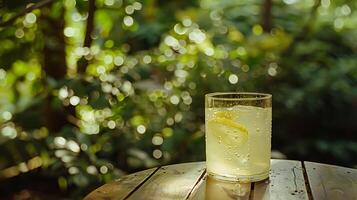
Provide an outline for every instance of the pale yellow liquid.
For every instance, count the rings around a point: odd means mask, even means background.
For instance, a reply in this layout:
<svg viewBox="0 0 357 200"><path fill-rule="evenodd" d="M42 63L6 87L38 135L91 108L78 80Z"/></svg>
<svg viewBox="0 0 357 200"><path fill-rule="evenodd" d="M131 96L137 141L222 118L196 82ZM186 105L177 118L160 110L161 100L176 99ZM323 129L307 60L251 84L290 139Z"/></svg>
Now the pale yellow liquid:
<svg viewBox="0 0 357 200"><path fill-rule="evenodd" d="M271 130L272 108L263 108L251 106L235 106L230 108L206 108L206 156L207 172L212 176L216 178L234 181L241 181L245 182L262 180L268 177L270 167L271 147Z"/></svg>

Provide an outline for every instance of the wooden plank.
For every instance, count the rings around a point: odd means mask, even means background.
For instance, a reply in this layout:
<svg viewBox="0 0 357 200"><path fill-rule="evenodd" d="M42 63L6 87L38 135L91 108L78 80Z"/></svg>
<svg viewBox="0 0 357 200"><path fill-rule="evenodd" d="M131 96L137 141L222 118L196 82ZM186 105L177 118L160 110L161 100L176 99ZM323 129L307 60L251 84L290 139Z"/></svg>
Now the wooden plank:
<svg viewBox="0 0 357 200"><path fill-rule="evenodd" d="M84 198L84 200L99 200L103 199L120 200L124 199L126 197L139 186L157 170L157 168L154 168L142 171L136 173L121 177L121 178L109 183L102 186L93 191Z"/></svg>
<svg viewBox="0 0 357 200"><path fill-rule="evenodd" d="M290 199L288 200L301 199L308 199L308 195L305 184L303 173L302 165L300 161L285 160L281 160L273 159L271 162L271 168L269 180L264 181L255 183L254 188L253 199L260 200L283 200Z"/></svg>
<svg viewBox="0 0 357 200"><path fill-rule="evenodd" d="M152 176L137 190L131 195L127 198L132 200L143 199L147 200L154 199L154 200L161 199L186 199L190 193L194 186L205 171L205 162L197 162L195 163L188 163L173 165L166 166L162 167Z"/></svg>
<svg viewBox="0 0 357 200"><path fill-rule="evenodd" d="M304 162L313 198L320 200L329 199L334 200L357 199L357 169L348 168L331 165L317 163L311 162Z"/></svg>

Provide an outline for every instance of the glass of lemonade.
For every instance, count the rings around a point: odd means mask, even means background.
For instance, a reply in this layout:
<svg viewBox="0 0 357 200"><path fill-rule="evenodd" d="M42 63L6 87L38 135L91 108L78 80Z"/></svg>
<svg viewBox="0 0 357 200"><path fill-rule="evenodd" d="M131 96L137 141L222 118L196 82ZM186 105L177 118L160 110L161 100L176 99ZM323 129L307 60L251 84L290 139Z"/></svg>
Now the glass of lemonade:
<svg viewBox="0 0 357 200"><path fill-rule="evenodd" d="M207 171L210 176L217 179L230 181L249 182L254 182L266 179L269 175L271 151L271 136L272 114L272 95L260 93L232 93L214 93L206 94L205 99L205 118L206 140L206 159Z"/></svg>

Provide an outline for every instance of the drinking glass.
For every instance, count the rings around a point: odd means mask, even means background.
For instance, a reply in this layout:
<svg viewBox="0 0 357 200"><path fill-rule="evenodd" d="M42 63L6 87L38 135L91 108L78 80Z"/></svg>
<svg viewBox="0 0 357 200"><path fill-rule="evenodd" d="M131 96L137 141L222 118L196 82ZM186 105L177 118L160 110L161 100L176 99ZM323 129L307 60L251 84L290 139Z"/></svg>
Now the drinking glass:
<svg viewBox="0 0 357 200"><path fill-rule="evenodd" d="M230 92L228 93L211 93L205 95L205 118L206 140L206 163L209 176L221 180L245 182L254 182L266 179L269 175L271 151L271 136L272 114L272 95L262 93Z"/></svg>

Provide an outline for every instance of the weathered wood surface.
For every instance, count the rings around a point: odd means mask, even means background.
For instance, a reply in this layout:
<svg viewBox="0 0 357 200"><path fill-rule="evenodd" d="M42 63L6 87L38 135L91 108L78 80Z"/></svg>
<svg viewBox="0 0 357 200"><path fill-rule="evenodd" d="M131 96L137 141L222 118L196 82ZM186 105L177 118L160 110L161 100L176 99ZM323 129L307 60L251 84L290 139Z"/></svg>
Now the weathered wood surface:
<svg viewBox="0 0 357 200"><path fill-rule="evenodd" d="M302 165L300 161L284 160L271 160L271 167L270 176L269 180L264 181L255 183L254 190L254 199L269 200L283 200L290 199L288 200L303 199L308 199L308 196L305 184Z"/></svg>
<svg viewBox="0 0 357 200"><path fill-rule="evenodd" d="M354 169L336 166L311 162L304 162L308 178L309 183L311 188L313 198L317 200L357 200L357 169Z"/></svg>
<svg viewBox="0 0 357 200"><path fill-rule="evenodd" d="M173 165L166 166L162 167L148 180L137 190L127 199L132 200L136 200L143 199L147 200L168 199L186 199L189 195L193 188L204 174L205 172L205 165L204 161L199 163L188 163Z"/></svg>
<svg viewBox="0 0 357 200"><path fill-rule="evenodd" d="M136 173L121 177L121 178L110 183L104 185L95 190L85 197L84 200L99 200L103 199L108 200L108 199L115 200L119 200L123 199L127 196L133 191L141 184L144 183L147 178L155 172L157 168L154 168L142 171Z"/></svg>
<svg viewBox="0 0 357 200"><path fill-rule="evenodd" d="M153 199L212 200L210 199L227 200L239 199L242 200L258 200L313 199L318 200L323 199L340 200L357 200L357 169L346 168L342 167L309 162L304 162L304 166L300 161L282 160L278 160L272 159L271 164L270 179L261 182L253 183L235 183L218 181L207 176L205 172L205 162L188 163L165 166L159 168L155 168L129 175L111 183L105 185L95 190L86 197L85 200L100 199L111 199L115 200L126 199L132 200Z"/></svg>

